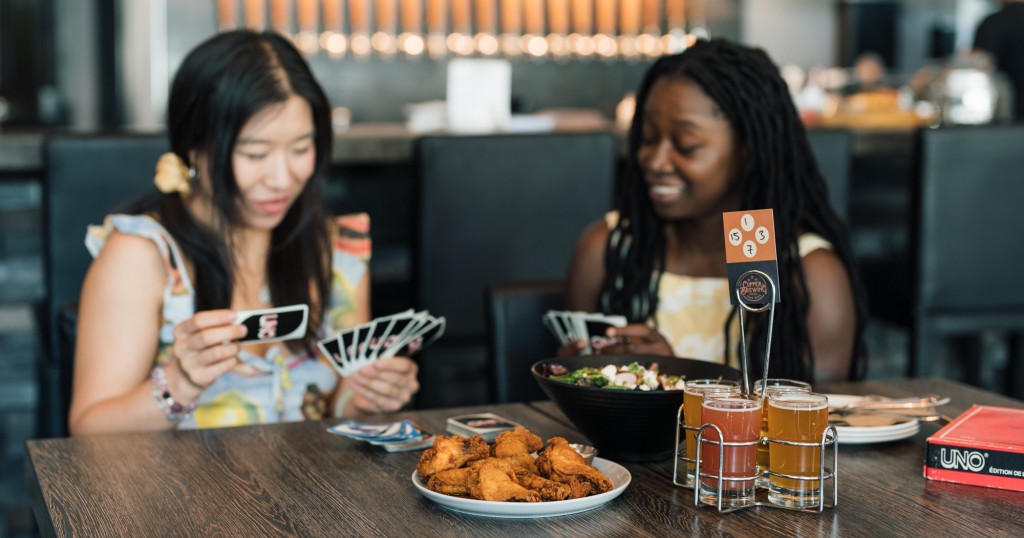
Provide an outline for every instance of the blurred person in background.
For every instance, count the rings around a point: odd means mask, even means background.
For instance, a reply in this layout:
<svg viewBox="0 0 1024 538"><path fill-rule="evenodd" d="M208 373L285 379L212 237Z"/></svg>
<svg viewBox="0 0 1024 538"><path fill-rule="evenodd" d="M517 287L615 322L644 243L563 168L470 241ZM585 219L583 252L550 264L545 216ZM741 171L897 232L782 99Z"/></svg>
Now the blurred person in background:
<svg viewBox="0 0 1024 538"><path fill-rule="evenodd" d="M1024 122L1024 0L1004 0L1002 8L984 19L977 29L974 41L974 48L989 53L994 60L997 69L1008 78L1014 94L1013 116L1016 122Z"/></svg>

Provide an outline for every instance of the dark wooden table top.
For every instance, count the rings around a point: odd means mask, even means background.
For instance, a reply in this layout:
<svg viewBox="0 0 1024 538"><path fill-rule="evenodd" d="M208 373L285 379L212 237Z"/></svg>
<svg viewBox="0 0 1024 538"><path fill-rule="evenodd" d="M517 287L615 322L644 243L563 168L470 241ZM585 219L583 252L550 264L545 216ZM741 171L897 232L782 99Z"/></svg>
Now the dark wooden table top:
<svg viewBox="0 0 1024 538"><path fill-rule="evenodd" d="M540 536L645 536L688 535L783 536L806 535L879 536L1021 536L1024 493L930 481L922 477L925 438L939 427L928 423L911 439L875 445L845 445L840 448L839 506L814 515L761 507L722 515L709 507L693 507L692 491L671 485L672 461L625 465L633 480L622 496L595 510L572 515L533 519L494 519L451 512L419 494L410 479L421 452L393 453L326 432L327 422L314 422L183 432L128 434L28 441L27 481L37 519L43 535L122 536L248 536L271 535L334 536ZM897 396L936 393L953 397L942 410L953 417L975 403L1022 408L1024 403L941 378L840 384L817 387L818 391ZM450 409L402 412L384 419L413 418L430 431L443 432L446 417L467 412L494 411L523 424L544 438L559 435L574 441L586 441L550 401Z"/></svg>

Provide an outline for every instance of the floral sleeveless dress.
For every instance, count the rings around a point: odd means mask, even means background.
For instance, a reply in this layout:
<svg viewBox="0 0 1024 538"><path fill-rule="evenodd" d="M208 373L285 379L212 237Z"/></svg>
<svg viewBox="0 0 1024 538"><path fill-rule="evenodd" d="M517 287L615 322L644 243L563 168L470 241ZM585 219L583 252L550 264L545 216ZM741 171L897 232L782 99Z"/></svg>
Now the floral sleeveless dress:
<svg viewBox="0 0 1024 538"><path fill-rule="evenodd" d="M288 349L278 343L261 356L242 350L238 358L261 373L244 376L231 371L223 375L203 392L193 415L177 424L180 429L220 427L325 418L328 401L338 382L338 373L314 352L287 356ZM195 293L181 253L175 241L163 226L149 215L108 215L102 226L89 226L84 243L95 258L113 231L141 236L153 241L161 252L169 276L164 288L158 353L154 365L167 361L173 339L173 327L194 314ZM369 218L366 213L336 217L332 243L332 285L325 318L319 334L324 337L354 325L356 313L355 290L367 270L371 249L369 234Z"/></svg>

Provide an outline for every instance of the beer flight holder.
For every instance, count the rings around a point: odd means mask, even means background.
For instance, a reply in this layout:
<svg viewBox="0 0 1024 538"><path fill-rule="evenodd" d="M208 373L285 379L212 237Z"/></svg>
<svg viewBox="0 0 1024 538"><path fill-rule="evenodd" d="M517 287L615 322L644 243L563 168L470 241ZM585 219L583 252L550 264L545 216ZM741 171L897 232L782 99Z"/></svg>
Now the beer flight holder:
<svg viewBox="0 0 1024 538"><path fill-rule="evenodd" d="M738 442L724 441L722 429L716 424L707 423L698 427L686 425L683 416L683 405L677 413L676 430L676 448L672 479L675 486L692 487L687 482L687 470L689 463L694 465L693 493L695 507L702 504L700 492L702 481L708 480L714 484L714 505L719 512L726 513L754 507L768 507L794 511L820 513L826 508L835 508L838 503L838 488L836 478L838 471L838 433L833 425L826 426L819 442L798 442L761 436L755 440ZM733 283L739 313L743 394L751 394L748 373L748 359L744 312L769 312L769 317L762 379L761 406L766 406L768 373L775 308L779 298L776 285L777 271L766 273L759 268L740 273ZM755 467L757 473L752 476L724 476L725 447L756 447L761 444L790 446L801 448L820 448L818 474L801 476L781 473ZM818 486L817 502L803 503L798 507L761 501L773 477ZM724 492L731 489L725 483L754 482L754 498L734 507L723 507ZM717 473L706 473L700 468L706 445L717 452ZM687 431L696 432L696 450L694 455L684 454L686 443L680 444ZM751 281L758 283L765 292L753 298L744 287ZM831 499L826 501L826 490L831 490ZM704 439L713 430L715 439ZM825 456L830 446L831 458ZM829 458L831 467L824 465ZM680 467L684 477L680 481ZM831 486L826 489L826 481Z"/></svg>
<svg viewBox="0 0 1024 538"><path fill-rule="evenodd" d="M692 484L695 506L700 506L700 487L702 479L711 479L717 484L715 497L717 511L724 513L755 507L767 507L794 511L820 513L826 508L835 508L838 503L838 488L836 478L838 471L838 435L834 426L827 426L820 443L801 443L764 437L748 442L722 442L703 438L706 430L715 429L718 439L722 439L721 429L713 424L705 424L698 428L685 425L682 419L682 408L677 418L677 447L686 430L697 431L697 450L694 458L687 457L683 451L677 448L675 463L673 467L673 484L682 487L692 487L686 483L686 472L687 464L695 464L695 477ZM815 476L797 476L758 469L758 474L742 477L723 477L724 447L756 446L762 443L774 443L791 446L804 447L820 447L819 475ZM816 482L819 488L818 502L804 507L792 507L759 500L768 488L757 483L760 477L765 477L769 481L774 477L805 482ZM726 508L722 505L725 482L751 482L755 482L755 501L740 507ZM700 472L700 463L704 445L710 445L713 450L718 449L718 474ZM831 499L826 503L826 490L831 490ZM831 458L826 457L827 447L831 447ZM826 460L831 460L831 468L825 465ZM680 466L684 475L680 481ZM826 489L826 482L831 486Z"/></svg>

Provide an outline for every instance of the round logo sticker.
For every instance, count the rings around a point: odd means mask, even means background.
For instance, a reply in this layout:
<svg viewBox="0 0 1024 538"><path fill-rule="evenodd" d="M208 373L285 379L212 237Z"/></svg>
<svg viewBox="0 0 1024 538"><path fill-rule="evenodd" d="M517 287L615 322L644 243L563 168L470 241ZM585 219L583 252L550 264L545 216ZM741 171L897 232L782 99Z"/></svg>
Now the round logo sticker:
<svg viewBox="0 0 1024 538"><path fill-rule="evenodd" d="M769 293L769 284L765 276L758 272L747 272L740 276L738 283L739 295L742 300L749 304L764 304Z"/></svg>

